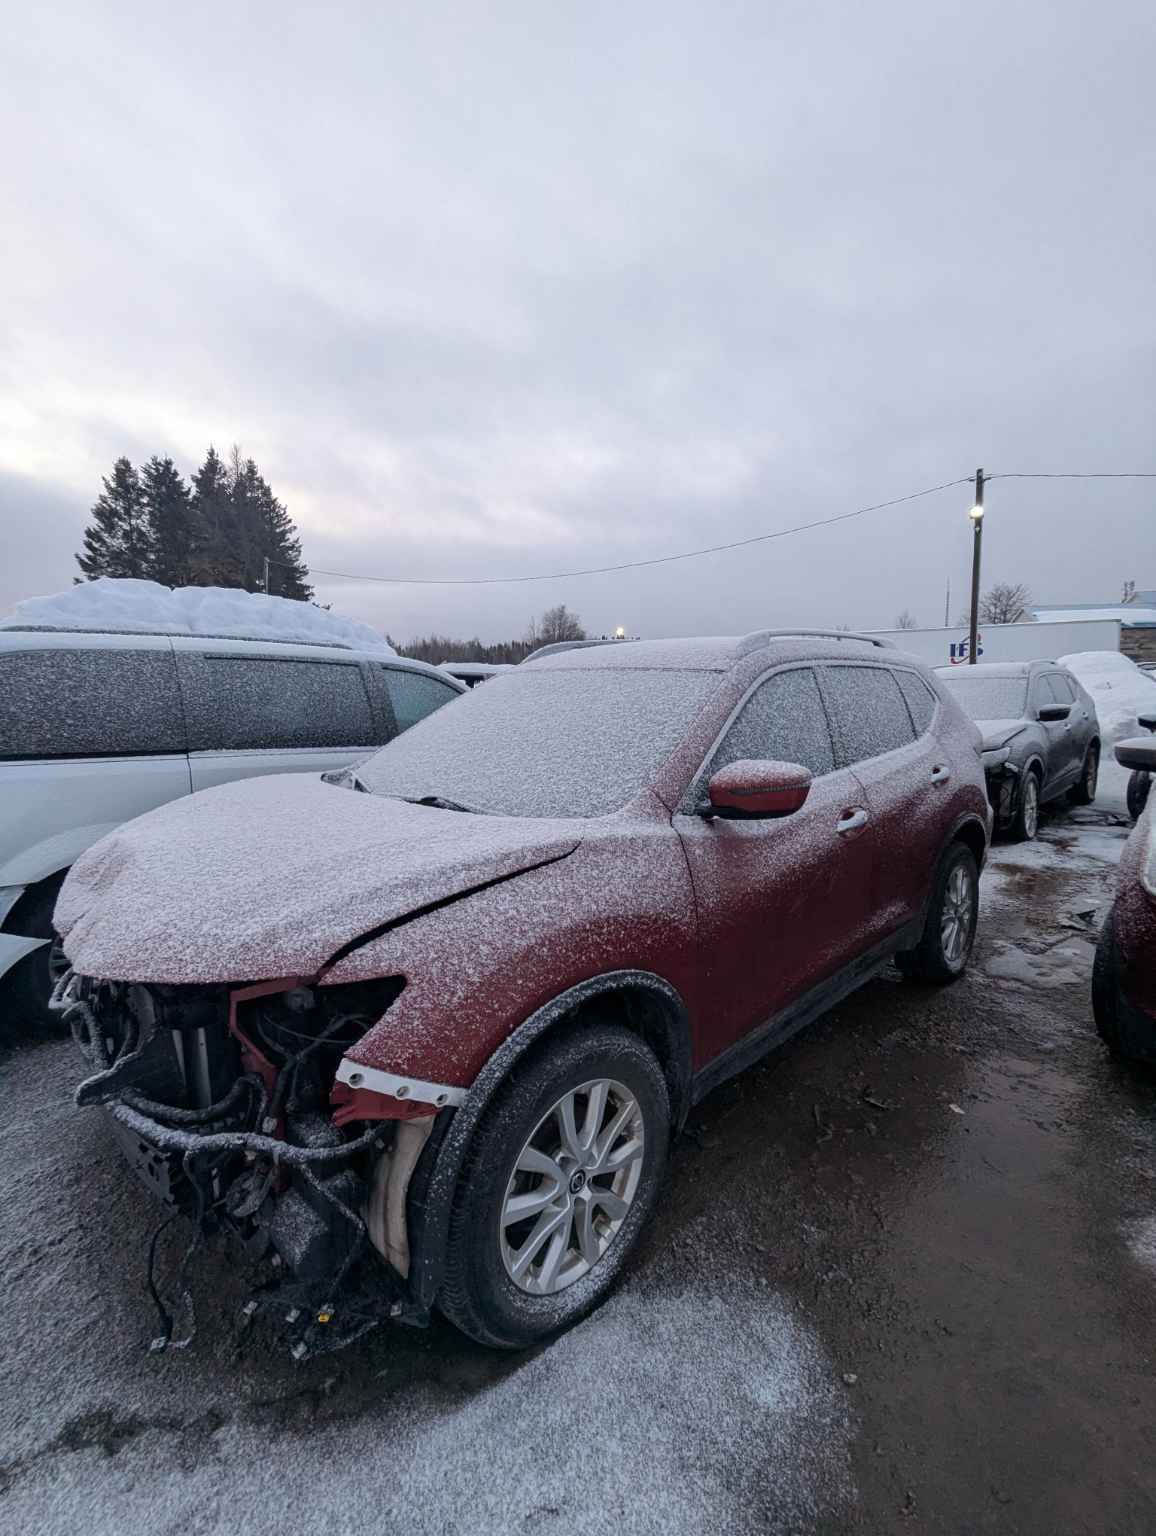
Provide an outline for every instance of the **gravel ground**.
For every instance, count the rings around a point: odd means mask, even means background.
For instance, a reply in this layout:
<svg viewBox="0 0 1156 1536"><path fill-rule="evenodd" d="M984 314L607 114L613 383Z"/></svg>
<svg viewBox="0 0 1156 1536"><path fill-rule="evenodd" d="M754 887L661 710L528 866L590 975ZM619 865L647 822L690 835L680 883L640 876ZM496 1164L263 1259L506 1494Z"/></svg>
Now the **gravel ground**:
<svg viewBox="0 0 1156 1536"><path fill-rule="evenodd" d="M777 1055L710 1097L674 1151L665 1206L624 1286L597 1315L550 1347L516 1359L489 1354L440 1324L423 1333L384 1329L345 1354L293 1366L266 1332L237 1327L244 1275L206 1255L194 1270L201 1331L192 1350L160 1358L145 1353L153 1325L141 1282L145 1245L158 1216L124 1171L100 1116L71 1106L77 1063L68 1043L18 1044L0 1065L7 1137L0 1175L0 1250L9 1324L0 1364L0 1531L56 1533L379 1532L434 1533L930 1532L1137 1533L1156 1531L1156 1117L1151 1078L1113 1066L1098 1047L1088 1008L1092 945L1125 836L1114 774L1094 810L1048 819L1037 846L997 848L985 879L981 940L969 977L948 990L923 990L886 973Z"/></svg>

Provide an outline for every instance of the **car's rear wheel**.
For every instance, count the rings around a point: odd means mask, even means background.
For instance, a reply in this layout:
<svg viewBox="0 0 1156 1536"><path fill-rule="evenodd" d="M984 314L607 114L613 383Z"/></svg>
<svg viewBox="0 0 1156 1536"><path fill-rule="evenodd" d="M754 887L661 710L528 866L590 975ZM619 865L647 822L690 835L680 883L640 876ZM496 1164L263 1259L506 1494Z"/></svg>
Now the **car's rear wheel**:
<svg viewBox="0 0 1156 1536"><path fill-rule="evenodd" d="M517 1067L479 1124L454 1195L446 1275L438 1300L442 1312L462 1330L485 1345L521 1348L574 1323L596 1306L613 1284L655 1205L669 1141L671 1104L660 1065L644 1043L624 1028L594 1024L549 1043Z"/></svg>
<svg viewBox="0 0 1156 1536"><path fill-rule="evenodd" d="M1097 744L1091 743L1086 752L1079 781L1069 792L1069 801L1075 805L1089 805L1094 802L1097 790L1100 753Z"/></svg>
<svg viewBox="0 0 1156 1536"><path fill-rule="evenodd" d="M913 949L901 952L896 957L896 964L906 977L942 984L958 979L966 968L973 947L978 914L978 867L971 849L957 842L946 851L937 870L920 943Z"/></svg>
<svg viewBox="0 0 1156 1536"><path fill-rule="evenodd" d="M1008 834L1011 841L1025 841L1034 840L1038 831L1041 796L1040 776L1032 769L1024 775L1014 814L1010 825Z"/></svg>

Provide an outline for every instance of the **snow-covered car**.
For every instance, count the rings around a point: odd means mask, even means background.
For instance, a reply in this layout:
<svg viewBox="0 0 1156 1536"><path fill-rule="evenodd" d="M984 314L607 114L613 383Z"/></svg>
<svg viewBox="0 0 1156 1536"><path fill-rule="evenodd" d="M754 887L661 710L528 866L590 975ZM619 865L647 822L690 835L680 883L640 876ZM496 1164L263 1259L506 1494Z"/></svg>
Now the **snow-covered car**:
<svg viewBox="0 0 1156 1536"><path fill-rule="evenodd" d="M362 758L438 706L459 696L464 687L435 669L391 653L340 646L204 636L0 628L0 986L5 1014L19 1025L43 1022L47 1000L65 961L53 943L52 912L63 878L76 857L120 823L180 796L226 781L266 774L340 768Z"/></svg>
<svg viewBox="0 0 1156 1536"><path fill-rule="evenodd" d="M1120 863L1115 901L1100 934L1093 969L1093 1011L1098 1032L1114 1055L1156 1063L1156 800L1151 800L1127 841ZM1150 771L1156 772L1156 739L1132 742L1139 762L1142 748Z"/></svg>
<svg viewBox="0 0 1156 1536"><path fill-rule="evenodd" d="M509 670L512 664L491 663L467 661L448 661L438 664L440 670L445 672L470 689L490 679L502 672Z"/></svg>
<svg viewBox="0 0 1156 1536"><path fill-rule="evenodd" d="M647 642L570 650L516 667L427 719L343 776L278 778L220 787L153 812L104 839L73 866L55 914L74 974L60 996L93 1071L77 1101L107 1106L131 1161L149 1185L191 1216L229 1222L254 1252L268 1248L311 1294L300 1352L386 1314L422 1324L435 1304L467 1333L493 1346L518 1347L576 1321L605 1294L655 1206L669 1139L696 1100L829 1008L894 956L906 975L944 983L962 974L972 946L990 819L975 729L921 663L869 638L764 631L740 638Z"/></svg>
<svg viewBox="0 0 1156 1536"><path fill-rule="evenodd" d="M1006 832L1014 841L1031 840L1037 835L1041 805L1066 797L1071 804L1088 805L1095 800L1102 740L1094 702L1075 676L1054 662L1029 661L938 667L936 675L981 731L983 762L997 830Z"/></svg>
<svg viewBox="0 0 1156 1536"><path fill-rule="evenodd" d="M1057 664L1073 674L1093 699L1099 720L1104 743L1109 744L1140 733L1139 716L1156 714L1156 677L1119 652L1111 651L1077 652L1060 657Z"/></svg>

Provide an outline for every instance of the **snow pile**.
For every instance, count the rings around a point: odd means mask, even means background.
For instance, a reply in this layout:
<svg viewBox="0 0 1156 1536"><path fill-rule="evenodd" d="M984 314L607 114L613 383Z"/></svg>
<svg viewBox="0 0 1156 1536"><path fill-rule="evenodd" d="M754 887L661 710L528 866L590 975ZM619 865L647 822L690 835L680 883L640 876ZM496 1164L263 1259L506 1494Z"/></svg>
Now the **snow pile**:
<svg viewBox="0 0 1156 1536"><path fill-rule="evenodd" d="M1072 654L1058 658L1059 664L1069 669L1091 695L1095 703L1104 742L1109 743L1142 733L1136 716L1156 713L1156 680L1123 655L1109 651L1093 651Z"/></svg>
<svg viewBox="0 0 1156 1536"><path fill-rule="evenodd" d="M334 614L310 603L229 588L192 586L172 589L149 580L102 577L53 595L26 599L18 603L10 616L0 620L0 629L30 627L247 638L302 643L325 643L396 654L385 638L366 624Z"/></svg>

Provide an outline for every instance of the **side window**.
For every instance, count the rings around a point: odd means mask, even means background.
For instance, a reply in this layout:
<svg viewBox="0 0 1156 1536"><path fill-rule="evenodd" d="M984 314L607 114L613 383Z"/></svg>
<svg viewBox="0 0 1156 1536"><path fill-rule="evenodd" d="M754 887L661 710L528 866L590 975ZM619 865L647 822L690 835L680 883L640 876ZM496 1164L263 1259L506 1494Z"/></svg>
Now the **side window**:
<svg viewBox="0 0 1156 1536"><path fill-rule="evenodd" d="M734 762L744 759L779 760L803 764L817 777L832 771L835 764L833 746L827 717L813 671L807 668L780 673L768 679L752 694L720 744L709 766L712 773Z"/></svg>
<svg viewBox="0 0 1156 1536"><path fill-rule="evenodd" d="M208 654L181 657L192 750L240 750L373 745L378 739L359 663L280 657Z"/></svg>
<svg viewBox="0 0 1156 1536"><path fill-rule="evenodd" d="M1074 696L1069 696L1064 680L1057 674L1044 674L1037 680L1037 709L1055 705L1070 705Z"/></svg>
<svg viewBox="0 0 1156 1536"><path fill-rule="evenodd" d="M429 676L400 668L382 667L399 732L404 731L430 713L460 695L456 690Z"/></svg>
<svg viewBox="0 0 1156 1536"><path fill-rule="evenodd" d="M850 764L883 754L914 741L914 732L902 692L894 674L885 668L849 664L828 666L824 670L824 682L832 706L833 720L840 741L843 761Z"/></svg>
<svg viewBox="0 0 1156 1536"><path fill-rule="evenodd" d="M185 753L186 740L174 659L171 650L52 648L0 653L0 758L48 758Z"/></svg>
<svg viewBox="0 0 1156 1536"><path fill-rule="evenodd" d="M1048 675L1048 679L1056 693L1060 703L1072 704L1077 696L1071 679L1060 673Z"/></svg>
<svg viewBox="0 0 1156 1536"><path fill-rule="evenodd" d="M895 675L906 700L918 735L924 734L929 727L936 707L936 698L923 679L913 673L899 670Z"/></svg>

